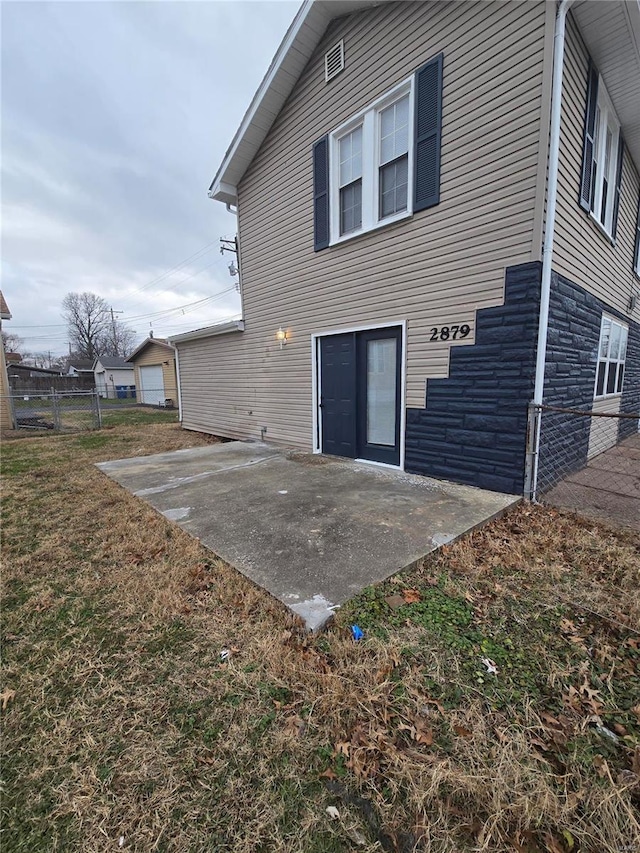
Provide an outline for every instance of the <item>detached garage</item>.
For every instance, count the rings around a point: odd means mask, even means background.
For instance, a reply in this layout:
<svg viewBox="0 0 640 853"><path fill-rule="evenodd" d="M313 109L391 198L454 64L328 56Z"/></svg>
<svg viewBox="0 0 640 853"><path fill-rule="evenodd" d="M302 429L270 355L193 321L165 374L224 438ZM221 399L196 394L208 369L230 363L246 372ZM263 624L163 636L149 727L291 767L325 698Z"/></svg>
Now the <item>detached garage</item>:
<svg viewBox="0 0 640 853"><path fill-rule="evenodd" d="M140 345L128 359L134 366L138 402L148 405L174 407L178 405L175 353L173 346L166 339L157 339L151 336Z"/></svg>

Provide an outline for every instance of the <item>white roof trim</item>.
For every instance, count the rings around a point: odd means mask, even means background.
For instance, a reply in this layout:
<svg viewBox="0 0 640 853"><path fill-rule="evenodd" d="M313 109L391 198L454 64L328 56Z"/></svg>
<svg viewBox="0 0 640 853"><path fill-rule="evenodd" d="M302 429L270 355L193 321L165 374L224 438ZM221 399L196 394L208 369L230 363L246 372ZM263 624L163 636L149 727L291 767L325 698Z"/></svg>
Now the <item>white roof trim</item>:
<svg viewBox="0 0 640 853"><path fill-rule="evenodd" d="M140 352L150 344L155 344L169 350L174 350L175 348L164 340L160 340L152 337L147 337L130 355L127 360L131 361L138 356Z"/></svg>
<svg viewBox="0 0 640 853"><path fill-rule="evenodd" d="M244 321L240 320L211 326L176 335L169 336L169 340L173 343L178 343L235 332L240 331L244 331Z"/></svg>
<svg viewBox="0 0 640 853"><path fill-rule="evenodd" d="M235 204L237 200L237 185L259 149L274 121L295 85L331 20L369 6L379 5L380 0L304 0L293 22L289 28L228 149L209 190L209 197L227 204Z"/></svg>

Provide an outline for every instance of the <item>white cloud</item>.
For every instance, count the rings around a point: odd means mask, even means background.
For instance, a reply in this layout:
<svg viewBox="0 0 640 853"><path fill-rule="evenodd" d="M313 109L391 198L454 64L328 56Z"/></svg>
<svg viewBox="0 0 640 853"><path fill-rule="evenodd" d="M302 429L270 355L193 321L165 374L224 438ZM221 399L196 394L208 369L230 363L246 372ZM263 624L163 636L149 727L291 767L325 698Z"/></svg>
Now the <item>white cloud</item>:
<svg viewBox="0 0 640 853"><path fill-rule="evenodd" d="M239 315L239 299L227 270L231 258L218 255L217 238L234 233L235 219L206 197L207 187L298 5L266 2L65 3L4 3L2 37L3 112L2 117L2 221L3 291L14 316L10 326L25 338L30 349L65 351L66 338L59 307L66 292L90 290L103 296L132 323L141 338L148 334L150 321L157 335L193 328ZM153 284L167 270L194 255L190 262ZM210 301L182 310L178 307L206 299Z"/></svg>

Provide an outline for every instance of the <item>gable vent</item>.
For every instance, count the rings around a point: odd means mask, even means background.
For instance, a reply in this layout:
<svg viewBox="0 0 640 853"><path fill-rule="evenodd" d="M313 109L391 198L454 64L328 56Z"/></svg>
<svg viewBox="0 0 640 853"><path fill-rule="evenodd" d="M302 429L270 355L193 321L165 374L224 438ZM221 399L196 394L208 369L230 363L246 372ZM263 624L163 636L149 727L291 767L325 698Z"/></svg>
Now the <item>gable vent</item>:
<svg viewBox="0 0 640 853"><path fill-rule="evenodd" d="M342 39L325 54L325 81L328 82L340 73L344 68L344 42Z"/></svg>

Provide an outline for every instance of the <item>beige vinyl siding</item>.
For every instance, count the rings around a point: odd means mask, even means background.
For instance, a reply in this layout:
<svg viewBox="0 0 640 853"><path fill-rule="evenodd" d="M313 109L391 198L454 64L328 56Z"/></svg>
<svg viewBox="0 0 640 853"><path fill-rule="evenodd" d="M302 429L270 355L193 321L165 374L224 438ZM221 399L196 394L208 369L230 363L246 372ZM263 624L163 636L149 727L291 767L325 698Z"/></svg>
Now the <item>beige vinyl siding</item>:
<svg viewBox="0 0 640 853"><path fill-rule="evenodd" d="M182 423L185 428L241 439L260 437L260 426L255 413L258 384L246 364L245 332L234 333L178 343L179 364L182 392ZM260 369L256 366L255 377L259 375Z"/></svg>
<svg viewBox="0 0 640 853"><path fill-rule="evenodd" d="M588 455L589 459L616 445L618 439L619 419L613 418L601 418L593 417L591 423L589 436ZM594 401L591 411L606 414L620 414L621 395L614 396Z"/></svg>
<svg viewBox="0 0 640 853"><path fill-rule="evenodd" d="M553 264L555 270L586 289L607 304L640 322L640 308L629 314L627 308L632 288L638 289L638 280L633 271L633 255L640 179L627 149L624 154L619 213L615 245L578 203L581 169L587 85L588 54L574 21L569 16L566 45L557 212Z"/></svg>
<svg viewBox="0 0 640 853"><path fill-rule="evenodd" d="M178 405L177 383L174 351L157 343L149 343L135 359L134 364L135 382L137 390L141 388L139 368L143 366L149 366L158 365L162 367L165 399L172 399L175 406Z"/></svg>
<svg viewBox="0 0 640 853"><path fill-rule="evenodd" d="M239 187L239 220L245 332L179 345L184 426L229 435L260 438L260 427L267 427L266 439L309 449L312 445L312 334L366 325L407 322L406 404L411 407L425 406L425 379L447 376L450 344L429 342L431 327L467 323L474 329L476 310L503 303L505 267L540 258L534 230L542 104L546 102L543 83L543 58L547 25L544 2L389 3L332 22ZM438 206L322 251L313 252L312 144L380 97L440 51L444 51L441 200ZM327 85L324 80L324 53L342 37L345 44L345 70ZM291 337L282 351L275 336L281 325ZM210 365L203 377L202 363Z"/></svg>

